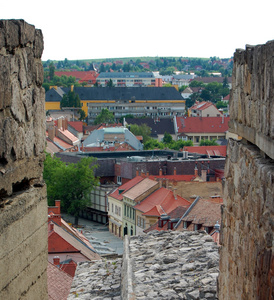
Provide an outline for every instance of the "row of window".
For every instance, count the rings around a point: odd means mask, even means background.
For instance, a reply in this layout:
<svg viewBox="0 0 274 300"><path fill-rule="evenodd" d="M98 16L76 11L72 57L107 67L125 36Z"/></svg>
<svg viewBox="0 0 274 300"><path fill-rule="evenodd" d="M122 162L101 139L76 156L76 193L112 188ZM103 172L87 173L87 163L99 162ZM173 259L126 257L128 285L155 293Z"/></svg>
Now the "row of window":
<svg viewBox="0 0 274 300"><path fill-rule="evenodd" d="M112 204L112 213L114 213L119 216L121 216L121 207L120 207L116 205L114 206L113 202Z"/></svg>
<svg viewBox="0 0 274 300"><path fill-rule="evenodd" d="M124 204L124 216L125 216L133 220L135 220L135 211L132 207L127 205L128 204Z"/></svg>
<svg viewBox="0 0 274 300"><path fill-rule="evenodd" d="M137 226L141 227L141 228L145 229L145 219L139 216L137 218Z"/></svg>

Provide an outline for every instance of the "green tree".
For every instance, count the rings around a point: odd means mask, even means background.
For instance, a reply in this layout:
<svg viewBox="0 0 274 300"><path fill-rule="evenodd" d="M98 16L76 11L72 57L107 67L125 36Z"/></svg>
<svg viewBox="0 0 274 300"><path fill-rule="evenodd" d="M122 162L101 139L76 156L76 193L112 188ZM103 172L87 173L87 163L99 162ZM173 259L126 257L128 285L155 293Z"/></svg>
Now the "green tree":
<svg viewBox="0 0 274 300"><path fill-rule="evenodd" d="M100 114L96 117L94 121L94 125L100 124L102 123L106 123L113 124L114 122L114 117L113 113L111 113L108 109L104 108L103 108Z"/></svg>
<svg viewBox="0 0 274 300"><path fill-rule="evenodd" d="M67 107L81 107L80 96L73 91L69 91L68 93L64 95L60 103L60 107L62 108Z"/></svg>
<svg viewBox="0 0 274 300"><path fill-rule="evenodd" d="M136 124L131 124L129 127L130 131L136 136L142 136L143 138L143 143L147 142L151 137L151 128L145 124L138 125Z"/></svg>
<svg viewBox="0 0 274 300"><path fill-rule="evenodd" d="M99 181L94 175L94 171L97 166L95 163L96 161L94 157L83 158L76 164L72 163L68 164L62 162L59 158L53 157L49 154L46 154L46 158L44 164L44 179L47 185L48 204L53 206L56 199L60 199L63 211L74 216L76 226L78 223L79 212L85 208L90 203L90 194L94 187L98 185Z"/></svg>
<svg viewBox="0 0 274 300"><path fill-rule="evenodd" d="M78 112L80 116L79 115L79 120L83 121L86 117L85 111L81 109L78 111Z"/></svg>
<svg viewBox="0 0 274 300"><path fill-rule="evenodd" d="M198 81L194 80L192 80L189 85L191 87L204 87L205 86L203 82Z"/></svg>
<svg viewBox="0 0 274 300"><path fill-rule="evenodd" d="M200 146L214 146L219 144L216 142L216 139L211 140L205 139L207 140L201 139L199 145Z"/></svg>
<svg viewBox="0 0 274 300"><path fill-rule="evenodd" d="M168 144L170 144L172 141L173 140L171 135L169 133L165 132L164 135L163 139L163 143Z"/></svg>
<svg viewBox="0 0 274 300"><path fill-rule="evenodd" d="M114 87L114 85L112 79L110 79L107 83L107 87Z"/></svg>
<svg viewBox="0 0 274 300"><path fill-rule="evenodd" d="M52 61L49 66L49 76L50 80L53 80L55 71L55 67Z"/></svg>

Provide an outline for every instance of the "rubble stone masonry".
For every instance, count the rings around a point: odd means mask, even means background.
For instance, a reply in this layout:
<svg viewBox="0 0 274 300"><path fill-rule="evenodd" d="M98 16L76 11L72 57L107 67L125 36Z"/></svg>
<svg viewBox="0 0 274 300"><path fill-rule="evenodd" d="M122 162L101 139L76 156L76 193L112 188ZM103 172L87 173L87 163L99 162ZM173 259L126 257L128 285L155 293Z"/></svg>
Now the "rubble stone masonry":
<svg viewBox="0 0 274 300"><path fill-rule="evenodd" d="M43 77L43 70L41 59L43 48L43 39L41 31L21 20L0 20L0 246L0 299L47 299L47 211L46 188L42 179L45 142L45 130L44 91L42 87Z"/></svg>
<svg viewBox="0 0 274 300"><path fill-rule="evenodd" d="M226 179L224 187L224 205L222 219L220 262L219 293L219 299L274 299L274 279L273 275L274 269L273 245L274 209L274 40L263 45L254 46L246 46L246 50L236 50L234 57L234 65L230 107L230 131L236 133L242 137L241 141L229 140L225 174Z"/></svg>

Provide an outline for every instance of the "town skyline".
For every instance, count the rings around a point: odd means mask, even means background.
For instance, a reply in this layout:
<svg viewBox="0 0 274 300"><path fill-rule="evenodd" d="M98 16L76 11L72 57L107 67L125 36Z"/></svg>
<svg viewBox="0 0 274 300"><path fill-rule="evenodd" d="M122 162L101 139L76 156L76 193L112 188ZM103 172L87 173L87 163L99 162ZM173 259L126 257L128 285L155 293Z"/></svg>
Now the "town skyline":
<svg viewBox="0 0 274 300"><path fill-rule="evenodd" d="M273 38L271 9L274 5L265 0L261 1L259 6L254 3L238 2L234 0L221 5L215 0L209 2L199 0L194 2L174 1L170 4L163 5L156 1L146 1L140 0L137 5L131 6L124 0L97 2L83 0L81 4L72 6L63 0L56 2L49 0L46 5L38 7L36 2L29 0L22 2L17 0L5 4L5 10L1 12L1 19L23 19L30 24L34 24L37 29L41 29L44 37L44 48L42 60L62 60L66 58L72 60L132 57L210 57L231 58L237 48L245 48L246 44L256 45L265 43Z"/></svg>

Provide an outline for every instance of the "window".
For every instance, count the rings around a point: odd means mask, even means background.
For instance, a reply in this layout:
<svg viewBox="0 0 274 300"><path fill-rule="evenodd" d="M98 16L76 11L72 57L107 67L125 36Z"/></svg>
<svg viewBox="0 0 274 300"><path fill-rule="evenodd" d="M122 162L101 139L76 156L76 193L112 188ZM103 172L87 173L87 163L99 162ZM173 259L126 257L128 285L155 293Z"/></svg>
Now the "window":
<svg viewBox="0 0 274 300"><path fill-rule="evenodd" d="M117 184L121 185L122 184L122 180L121 176L117 176Z"/></svg>
<svg viewBox="0 0 274 300"><path fill-rule="evenodd" d="M119 207L118 210L118 215L121 216L121 207Z"/></svg>

